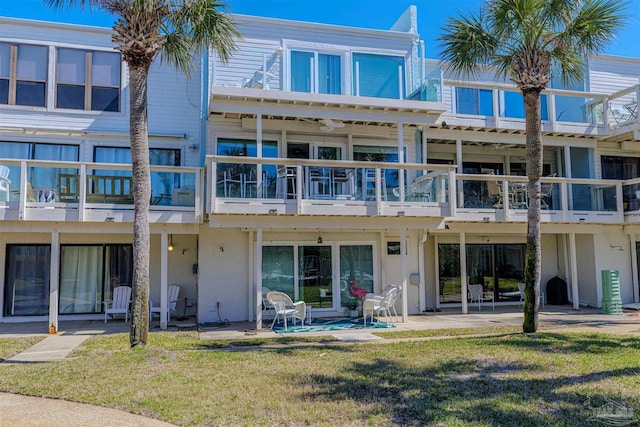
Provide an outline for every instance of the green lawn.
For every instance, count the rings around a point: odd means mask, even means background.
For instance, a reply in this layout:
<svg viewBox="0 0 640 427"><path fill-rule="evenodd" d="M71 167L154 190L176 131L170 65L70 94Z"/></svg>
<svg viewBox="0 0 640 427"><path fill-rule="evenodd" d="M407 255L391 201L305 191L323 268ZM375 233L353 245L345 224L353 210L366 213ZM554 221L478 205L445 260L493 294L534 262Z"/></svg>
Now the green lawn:
<svg viewBox="0 0 640 427"><path fill-rule="evenodd" d="M39 336L41 337L19 338L0 338L0 362L18 353L35 344L39 341L45 337Z"/></svg>
<svg viewBox="0 0 640 427"><path fill-rule="evenodd" d="M2 367L1 391L47 396L97 404L147 415L182 425L381 425L437 425L441 426L494 425L589 425L590 409L584 404L591 397L601 403L606 397L629 407L640 417L640 339L622 336L560 333L512 334L481 338L436 339L388 344L320 345L312 342L276 349L219 348L223 343L198 340L196 332L164 333L151 333L151 343L146 349L127 350L128 336L124 334L93 337L69 358L57 363L8 365ZM266 340L256 340L253 344L266 344Z"/></svg>

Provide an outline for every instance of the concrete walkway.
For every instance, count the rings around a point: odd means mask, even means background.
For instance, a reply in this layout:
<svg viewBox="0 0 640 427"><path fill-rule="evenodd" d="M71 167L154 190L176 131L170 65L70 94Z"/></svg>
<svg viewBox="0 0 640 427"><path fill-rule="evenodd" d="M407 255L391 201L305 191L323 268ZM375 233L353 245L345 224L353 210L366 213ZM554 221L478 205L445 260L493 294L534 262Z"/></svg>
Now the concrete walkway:
<svg viewBox="0 0 640 427"><path fill-rule="evenodd" d="M18 426L31 427L99 427L115 426L124 427L152 427L173 426L170 424L146 417L112 409L91 405L59 400L0 393L0 427L14 427Z"/></svg>

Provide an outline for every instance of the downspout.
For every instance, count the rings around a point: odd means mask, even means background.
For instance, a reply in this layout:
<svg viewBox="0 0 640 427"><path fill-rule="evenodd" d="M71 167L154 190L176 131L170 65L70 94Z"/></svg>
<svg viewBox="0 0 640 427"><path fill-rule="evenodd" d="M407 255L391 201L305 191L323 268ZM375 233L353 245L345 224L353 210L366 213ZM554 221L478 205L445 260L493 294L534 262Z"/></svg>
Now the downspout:
<svg viewBox="0 0 640 427"><path fill-rule="evenodd" d="M419 40L421 51L421 65L420 69L421 75L421 86L424 90L425 81L426 77L425 52L425 44L424 40Z"/></svg>
<svg viewBox="0 0 640 427"><path fill-rule="evenodd" d="M424 245L427 239L428 235L427 229L423 229L422 236L418 244L419 270L419 308L421 313L426 311L426 299L425 272L424 249Z"/></svg>

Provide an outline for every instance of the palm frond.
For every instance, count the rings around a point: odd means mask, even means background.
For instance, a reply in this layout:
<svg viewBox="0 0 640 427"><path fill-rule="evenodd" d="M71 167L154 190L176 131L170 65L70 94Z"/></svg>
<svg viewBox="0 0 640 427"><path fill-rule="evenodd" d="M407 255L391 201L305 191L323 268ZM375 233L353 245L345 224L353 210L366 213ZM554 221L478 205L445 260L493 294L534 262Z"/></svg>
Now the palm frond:
<svg viewBox="0 0 640 427"><path fill-rule="evenodd" d="M437 39L440 43L441 53L444 68L459 76L472 76L476 74L479 66L488 64L496 50L497 38L488 32L482 14L467 17L455 18L450 18L443 28L443 34Z"/></svg>

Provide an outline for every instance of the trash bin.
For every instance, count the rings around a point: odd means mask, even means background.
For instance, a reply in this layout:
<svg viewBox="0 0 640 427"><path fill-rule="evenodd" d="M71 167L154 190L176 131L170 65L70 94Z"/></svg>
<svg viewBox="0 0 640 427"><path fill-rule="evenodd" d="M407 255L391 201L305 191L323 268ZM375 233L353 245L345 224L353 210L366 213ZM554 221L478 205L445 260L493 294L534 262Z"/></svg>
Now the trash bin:
<svg viewBox="0 0 640 427"><path fill-rule="evenodd" d="M602 314L615 314L617 315L622 314L622 304L620 292L619 271L615 270L601 270L602 280Z"/></svg>

